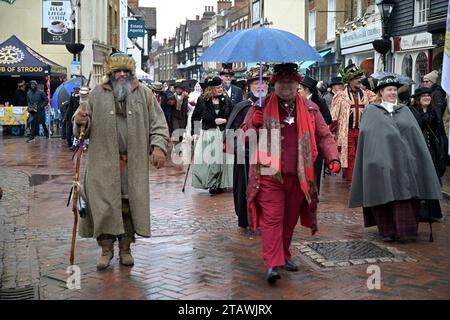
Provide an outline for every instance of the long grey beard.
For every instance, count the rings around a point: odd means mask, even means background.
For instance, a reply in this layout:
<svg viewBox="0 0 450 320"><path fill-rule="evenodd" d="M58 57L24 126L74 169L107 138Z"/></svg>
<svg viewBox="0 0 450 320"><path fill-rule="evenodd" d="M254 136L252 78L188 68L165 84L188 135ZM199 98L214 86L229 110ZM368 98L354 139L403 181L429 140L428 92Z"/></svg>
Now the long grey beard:
<svg viewBox="0 0 450 320"><path fill-rule="evenodd" d="M119 101L124 101L127 96L131 93L131 80L127 80L123 83L118 81L119 80L111 79L111 82L115 98Z"/></svg>

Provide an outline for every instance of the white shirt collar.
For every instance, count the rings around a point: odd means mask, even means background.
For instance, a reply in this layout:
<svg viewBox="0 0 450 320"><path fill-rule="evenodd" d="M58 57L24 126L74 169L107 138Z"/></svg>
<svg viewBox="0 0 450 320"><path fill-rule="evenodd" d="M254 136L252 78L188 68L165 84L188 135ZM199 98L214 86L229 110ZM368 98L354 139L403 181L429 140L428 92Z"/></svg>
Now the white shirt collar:
<svg viewBox="0 0 450 320"><path fill-rule="evenodd" d="M309 100L310 100L313 94L312 93L306 98Z"/></svg>

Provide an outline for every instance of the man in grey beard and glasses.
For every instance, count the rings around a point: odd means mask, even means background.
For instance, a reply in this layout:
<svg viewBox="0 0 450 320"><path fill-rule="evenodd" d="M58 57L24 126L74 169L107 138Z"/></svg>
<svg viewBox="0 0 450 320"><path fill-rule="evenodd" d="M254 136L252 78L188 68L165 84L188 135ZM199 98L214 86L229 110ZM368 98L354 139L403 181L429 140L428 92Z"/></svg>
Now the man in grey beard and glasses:
<svg viewBox="0 0 450 320"><path fill-rule="evenodd" d="M81 126L85 126L85 138L90 138L89 154L84 184L87 201L87 216L81 220L79 231L81 237L95 237L103 252L97 262L97 270L107 269L114 254L113 244L118 238L120 263L131 267L134 263L130 248L136 234L145 237L150 237L149 171L148 160L149 151L151 164L158 169L163 166L166 156L169 134L164 114L153 92L135 78L135 62L132 57L122 53L115 53L106 59L104 67L105 73L102 84L95 87L90 94L86 111L79 107L74 117L74 136L79 136Z"/></svg>

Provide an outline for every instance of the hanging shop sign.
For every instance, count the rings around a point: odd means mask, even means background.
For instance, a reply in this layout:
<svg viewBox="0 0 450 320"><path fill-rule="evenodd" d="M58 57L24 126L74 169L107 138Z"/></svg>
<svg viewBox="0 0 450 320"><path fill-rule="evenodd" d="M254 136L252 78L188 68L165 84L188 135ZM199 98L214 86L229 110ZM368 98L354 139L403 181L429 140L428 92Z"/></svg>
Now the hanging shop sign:
<svg viewBox="0 0 450 320"><path fill-rule="evenodd" d="M368 43L370 43L374 40L382 38L382 25L381 21L376 21L376 22L368 24L364 27L360 27L355 30L340 34L340 42L341 48L346 48Z"/></svg>
<svg viewBox="0 0 450 320"><path fill-rule="evenodd" d="M42 44L68 44L73 42L73 22L71 21L72 9L70 0L62 0L58 1L46 0L42 0L42 15L41 38Z"/></svg>

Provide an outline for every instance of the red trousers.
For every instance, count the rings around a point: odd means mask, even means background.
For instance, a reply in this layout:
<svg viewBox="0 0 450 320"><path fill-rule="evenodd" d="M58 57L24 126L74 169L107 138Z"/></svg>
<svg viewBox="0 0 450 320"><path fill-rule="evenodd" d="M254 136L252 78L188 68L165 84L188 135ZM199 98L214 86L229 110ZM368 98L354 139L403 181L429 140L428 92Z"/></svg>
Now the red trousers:
<svg viewBox="0 0 450 320"><path fill-rule="evenodd" d="M287 175L283 176L283 184L276 180L271 176L260 176L260 189L257 195L256 200L259 206L260 215L259 218L259 223L261 231L263 257L265 268L269 268L284 265L286 259L291 259L290 246L295 226L299 220L301 207L302 203L305 198L303 193L300 188L299 184L298 177L294 175Z"/></svg>
<svg viewBox="0 0 450 320"><path fill-rule="evenodd" d="M355 160L359 134L359 129L355 129L349 128L348 133L348 167L346 171L347 175L347 180L350 185L352 183L352 179Z"/></svg>

